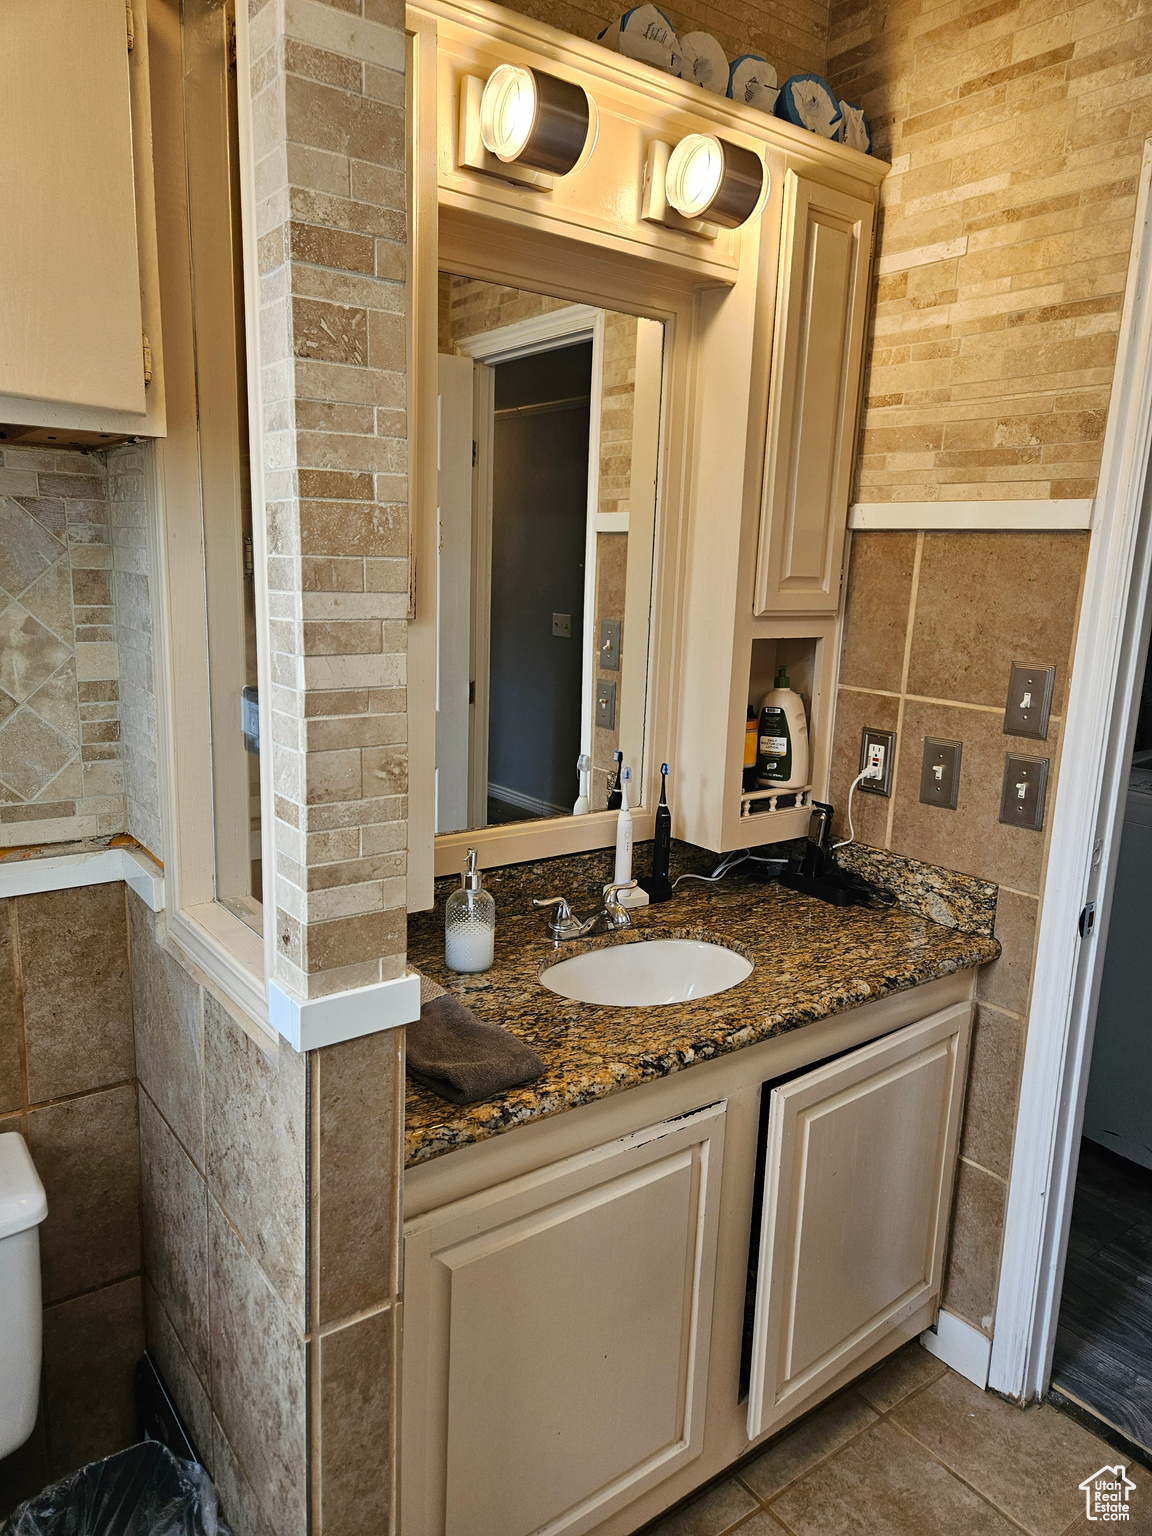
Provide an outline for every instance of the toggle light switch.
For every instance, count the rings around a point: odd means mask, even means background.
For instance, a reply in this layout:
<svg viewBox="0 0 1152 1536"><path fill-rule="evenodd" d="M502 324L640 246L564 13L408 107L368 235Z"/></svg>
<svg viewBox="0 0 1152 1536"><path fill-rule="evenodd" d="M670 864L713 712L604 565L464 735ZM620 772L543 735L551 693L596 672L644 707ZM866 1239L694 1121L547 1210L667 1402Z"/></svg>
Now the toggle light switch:
<svg viewBox="0 0 1152 1536"><path fill-rule="evenodd" d="M924 743L919 800L923 803L954 810L957 804L962 748L962 742L926 737Z"/></svg>
<svg viewBox="0 0 1152 1536"><path fill-rule="evenodd" d="M1055 666L1041 668L1015 663L1011 667L1003 730L1005 734L1028 737L1039 740L1046 740L1054 684Z"/></svg>
<svg viewBox="0 0 1152 1536"><path fill-rule="evenodd" d="M1049 760L1010 754L1005 755L1005 763L999 819L1001 823L1033 830L1042 830Z"/></svg>

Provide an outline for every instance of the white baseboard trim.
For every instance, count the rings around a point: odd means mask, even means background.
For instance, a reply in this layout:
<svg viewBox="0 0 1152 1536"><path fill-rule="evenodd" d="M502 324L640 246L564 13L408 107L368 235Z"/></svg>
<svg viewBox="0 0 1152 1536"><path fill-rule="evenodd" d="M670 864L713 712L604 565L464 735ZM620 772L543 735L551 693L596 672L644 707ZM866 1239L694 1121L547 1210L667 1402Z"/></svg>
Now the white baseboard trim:
<svg viewBox="0 0 1152 1536"><path fill-rule="evenodd" d="M570 808L554 804L511 788L489 781L488 787L489 795L505 803L546 817L571 814Z"/></svg>
<svg viewBox="0 0 1152 1536"><path fill-rule="evenodd" d="M267 983L269 1021L297 1051L308 1051L415 1022L420 1015L420 976L414 972L388 981L319 998L302 1000L291 996L272 980Z"/></svg>
<svg viewBox="0 0 1152 1536"><path fill-rule="evenodd" d="M96 851L35 858L14 859L0 862L0 899L119 881L127 883L152 911L161 911L164 905L164 871L141 849L133 847L111 847Z"/></svg>
<svg viewBox="0 0 1152 1536"><path fill-rule="evenodd" d="M926 1330L920 1336L920 1341L925 1349L982 1390L987 1388L992 1342L979 1330L958 1316L941 1308L935 1328Z"/></svg>
<svg viewBox="0 0 1152 1536"><path fill-rule="evenodd" d="M1091 529L1094 504L1093 499L1064 499L1060 500L1036 500L870 503L855 504L850 508L849 527L859 531L893 530L914 531L1063 531Z"/></svg>

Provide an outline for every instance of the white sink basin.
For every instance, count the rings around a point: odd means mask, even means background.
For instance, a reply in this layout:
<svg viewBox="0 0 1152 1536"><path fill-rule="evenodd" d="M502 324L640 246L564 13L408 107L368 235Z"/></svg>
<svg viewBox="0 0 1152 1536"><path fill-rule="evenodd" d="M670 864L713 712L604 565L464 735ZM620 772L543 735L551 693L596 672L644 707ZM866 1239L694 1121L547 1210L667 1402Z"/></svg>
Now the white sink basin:
<svg viewBox="0 0 1152 1536"><path fill-rule="evenodd" d="M646 1006L674 1004L719 993L736 986L751 973L754 965L740 954L718 945L687 939L662 939L607 946L574 956L549 967L540 977L542 985L563 997L587 1003L611 1006Z"/></svg>

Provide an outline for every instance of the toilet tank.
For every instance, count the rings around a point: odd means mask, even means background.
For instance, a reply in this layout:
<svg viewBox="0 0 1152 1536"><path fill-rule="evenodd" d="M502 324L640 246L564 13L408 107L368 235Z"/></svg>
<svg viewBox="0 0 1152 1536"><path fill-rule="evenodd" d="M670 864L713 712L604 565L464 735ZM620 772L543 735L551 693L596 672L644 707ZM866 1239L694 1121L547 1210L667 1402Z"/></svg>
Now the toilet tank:
<svg viewBox="0 0 1152 1536"><path fill-rule="evenodd" d="M0 1318L4 1319L0 1332L0 1459L24 1443L31 1434L36 1421L40 1375L42 1319L38 1227L47 1214L46 1196L22 1135L12 1132L0 1135Z"/></svg>

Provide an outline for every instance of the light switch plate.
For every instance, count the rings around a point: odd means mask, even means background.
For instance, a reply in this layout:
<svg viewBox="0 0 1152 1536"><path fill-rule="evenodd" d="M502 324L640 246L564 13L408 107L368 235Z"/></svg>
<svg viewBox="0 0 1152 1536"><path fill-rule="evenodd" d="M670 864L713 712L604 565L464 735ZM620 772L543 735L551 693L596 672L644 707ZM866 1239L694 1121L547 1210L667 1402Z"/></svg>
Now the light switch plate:
<svg viewBox="0 0 1152 1536"><path fill-rule="evenodd" d="M1055 665L1043 668L1014 663L1011 668L1003 730L1005 734L1042 740L1046 739L1054 685Z"/></svg>
<svg viewBox="0 0 1152 1536"><path fill-rule="evenodd" d="M955 810L957 804L962 748L962 742L945 739L925 737L919 798L922 803Z"/></svg>
<svg viewBox="0 0 1152 1536"><path fill-rule="evenodd" d="M603 619L600 624L598 666L604 670L618 670L620 665L620 642L621 624L619 620Z"/></svg>
<svg viewBox="0 0 1152 1536"><path fill-rule="evenodd" d="M864 727L862 733L860 759L858 772L863 772L868 763L870 747L877 746L883 750L883 771L880 779L862 779L857 787L859 791L886 797L891 796L893 766L896 738L895 732Z"/></svg>
<svg viewBox="0 0 1152 1536"><path fill-rule="evenodd" d="M571 615L566 613L554 613L552 615L552 637L571 638L572 633L571 624Z"/></svg>
<svg viewBox="0 0 1152 1536"><path fill-rule="evenodd" d="M1037 831L1042 830L1049 763L1049 759L1010 754L1005 754L1005 763L999 819L1001 823Z"/></svg>
<svg viewBox="0 0 1152 1536"><path fill-rule="evenodd" d="M615 727L616 701L616 681L598 679L596 687L596 723L598 727L611 730Z"/></svg>

